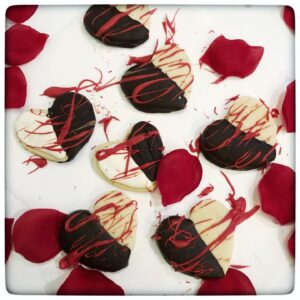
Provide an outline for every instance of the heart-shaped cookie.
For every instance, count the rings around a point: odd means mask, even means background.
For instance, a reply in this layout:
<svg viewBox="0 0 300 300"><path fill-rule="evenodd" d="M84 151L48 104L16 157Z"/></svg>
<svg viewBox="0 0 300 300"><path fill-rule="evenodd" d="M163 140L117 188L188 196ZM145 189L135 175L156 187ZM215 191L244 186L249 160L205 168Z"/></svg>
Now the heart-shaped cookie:
<svg viewBox="0 0 300 300"><path fill-rule="evenodd" d="M97 200L91 212L87 210L78 210L68 215L66 219L62 225L59 238L62 249L68 254L60 260L60 268L64 269L78 264L79 262L93 269L114 272L127 267L135 237L137 219L136 217L137 205L136 201L129 199L127 195L118 191L113 191Z"/></svg>
<svg viewBox="0 0 300 300"><path fill-rule="evenodd" d="M263 101L248 97L239 97L231 105L225 118L220 120L215 121L206 127L199 139L200 147L201 151L208 160L217 165L223 168L238 170L247 170L266 167L265 166L276 158L276 143L277 128L268 109Z"/></svg>
<svg viewBox="0 0 300 300"><path fill-rule="evenodd" d="M212 249L208 245L219 236L225 229L228 225L229 221L222 223L218 226L211 228L212 224L216 224L222 220L227 214L228 210L222 203L212 200L203 200L190 211L190 220L182 216L172 216L163 220L159 226L154 237L156 240L159 248L167 262L176 270L198 278L203 278L224 277L229 266L233 247L233 233L227 239Z"/></svg>
<svg viewBox="0 0 300 300"><path fill-rule="evenodd" d="M199 278L216 278L225 276L230 265L230 261L232 254L234 233L236 226L251 216L257 211L257 207L245 213L246 205L244 198L240 198L237 200L231 199L232 210L228 210L222 203L215 200L203 200L193 207L190 211L190 215L189 219L183 216L171 216L163 220L158 227L153 237L156 241L159 248L166 261L177 271Z"/></svg>
<svg viewBox="0 0 300 300"><path fill-rule="evenodd" d="M93 132L95 125L95 114L91 103L86 97L78 93L69 92L58 96L54 101L51 107L47 110L32 109L21 114L16 121L16 134L22 146L27 150L37 155L46 159L58 162L66 162L71 161L89 140Z"/></svg>
<svg viewBox="0 0 300 300"><path fill-rule="evenodd" d="M123 92L134 107L143 112L156 113L166 113L183 109L186 107L187 99L191 91L191 87L193 80L193 75L190 61L184 49L175 44L168 44L163 47L155 51L152 55L144 57L143 59L132 59L132 62L137 64L127 70L123 76L120 84Z"/></svg>
<svg viewBox="0 0 300 300"><path fill-rule="evenodd" d="M163 144L158 131L153 125L147 122L139 122L133 126L133 127L126 139L122 142L114 142L103 144L96 148L93 157L93 166L97 173L108 182L118 187L126 190L141 191L153 191L156 186L156 180L158 165L162 156Z"/></svg>
<svg viewBox="0 0 300 300"><path fill-rule="evenodd" d="M120 47L133 48L147 41L149 37L149 32L148 28L150 24L149 20L152 13L147 5L92 5L85 14L84 19L84 25L86 29L92 36L108 45Z"/></svg>

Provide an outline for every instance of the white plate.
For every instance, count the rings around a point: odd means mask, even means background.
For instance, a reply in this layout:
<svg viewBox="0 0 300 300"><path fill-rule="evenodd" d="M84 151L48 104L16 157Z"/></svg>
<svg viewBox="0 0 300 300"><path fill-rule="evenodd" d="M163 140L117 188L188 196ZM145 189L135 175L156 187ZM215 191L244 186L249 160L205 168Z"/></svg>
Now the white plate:
<svg viewBox="0 0 300 300"><path fill-rule="evenodd" d="M145 114L134 109L126 99L117 85L100 93L85 93L102 112L96 116L99 121L108 110L122 121L110 124L108 135L112 141L122 139L131 126L139 120L150 121L159 129L167 152L177 148L187 148L189 143L212 121L225 115L225 100L237 94L261 97L271 108L276 106L286 87L294 78L294 37L281 18L281 7L266 7L244 6L231 7L213 6L181 6L177 17L175 41L186 50L191 60L195 77L191 96L185 110L168 114ZM161 22L166 12L171 18L178 7L160 6L151 19L150 39L144 44L135 49L125 49L107 46L95 40L85 31L82 20L88 6L42 7L25 23L50 36L44 49L36 59L21 67L27 79L28 91L26 105L23 109L6 111L6 191L6 216L16 218L27 209L38 208L54 208L67 213L77 209L88 209L93 201L112 188L95 173L91 166L91 147L106 141L102 126L98 124L90 141L71 163L64 164L52 163L32 174L26 174L35 167L22 164L30 155L18 144L14 130L14 121L22 111L31 108L47 108L51 103L52 99L39 95L50 86L73 86L85 78L97 79L96 67L102 70L107 80L114 76L118 78L124 73L129 56L147 55L152 52L157 38L163 46L164 34ZM152 194L128 192L129 196L138 201L138 226L136 243L131 255L129 267L116 273L104 273L122 287L126 294L195 294L202 281L176 272L164 261L151 237L156 228L158 211L164 216L188 213L191 206L199 201L196 195L210 183L216 187L210 197L225 202L229 189L218 168L207 161L202 155L200 159L203 167L203 178L199 187L182 201L166 208L162 207L158 190ZM289 293L293 288L294 266L286 247L286 242L293 229L293 225L280 226L260 211L253 217L237 228L232 264L251 266L243 270L252 281L258 294ZM211 84L218 76L199 68L198 60L206 46L221 33L228 38L242 38L250 44L263 46L265 50L262 60L254 73L245 79L229 78L217 85ZM29 293L54 294L67 276L69 271L58 270L58 261L62 254L44 264L32 264L16 253L12 252L7 264L7 286L9 291L15 293ZM225 171L235 186L237 195L245 197L249 208L259 201L256 188L261 175L261 171ZM276 157L276 161L294 168L294 134L288 134L282 129L278 138L283 152ZM214 114L214 106L219 116Z"/></svg>

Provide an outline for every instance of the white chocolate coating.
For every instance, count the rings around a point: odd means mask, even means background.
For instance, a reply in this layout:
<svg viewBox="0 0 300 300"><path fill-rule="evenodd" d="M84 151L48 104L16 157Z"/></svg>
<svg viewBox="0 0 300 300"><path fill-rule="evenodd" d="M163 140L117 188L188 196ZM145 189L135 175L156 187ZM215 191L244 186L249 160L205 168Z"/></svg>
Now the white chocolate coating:
<svg viewBox="0 0 300 300"><path fill-rule="evenodd" d="M203 232L207 228L223 219L228 212L228 210L222 203L215 200L203 200L193 207L190 212L190 218L194 223L196 229L199 234L207 246L221 235L228 226L230 222L229 220L223 222L219 225L208 230ZM230 260L232 255L233 247L233 234L230 234L224 241L214 248L210 250L216 259L217 259L225 274L230 266Z"/></svg>
<svg viewBox="0 0 300 300"><path fill-rule="evenodd" d="M184 90L184 95L187 99L191 93L192 83L194 78L193 75L190 61L188 56L185 50L176 45L172 44L170 45L166 45L155 52L152 58L152 62L155 66L159 68L183 90Z"/></svg>
<svg viewBox="0 0 300 300"><path fill-rule="evenodd" d="M50 120L46 114L48 112L41 110L31 110L22 113L17 119L15 124L16 130L16 134L24 148L31 152L47 159L60 162L61 161L66 161L68 158L66 152L62 148L57 142L57 138Z"/></svg>
<svg viewBox="0 0 300 300"><path fill-rule="evenodd" d="M120 150L113 154L102 160L98 160L95 156L96 152L100 150L100 149L111 148L119 142L113 142L102 145L96 148L93 157L94 162L94 166L99 175L103 177L111 183L121 188L125 189L143 191L153 191L156 185L156 184L148 179L148 178L131 157L128 152L124 149ZM127 176L123 176L126 168L126 163L128 163L128 171L126 175Z"/></svg>
<svg viewBox="0 0 300 300"><path fill-rule="evenodd" d="M236 127L240 126L240 130L246 133L252 134L253 133L255 134L255 138L259 140L267 143L272 146L276 144L277 128L273 119L270 113L265 105L260 101L254 98L250 97L243 96L234 101L230 107L227 114L226 118L230 123Z"/></svg>
<svg viewBox="0 0 300 300"><path fill-rule="evenodd" d="M112 191L104 196L97 200L94 206L94 210L99 217L99 221L106 231L121 244L128 247L128 248L132 249L135 239L137 223L137 218L136 213L137 209L137 205L136 201L132 201L127 195L119 191Z"/></svg>
<svg viewBox="0 0 300 300"><path fill-rule="evenodd" d="M134 10L129 14L130 19L131 18L139 22L149 29L150 25L150 15L146 15L149 11L150 9L148 5L135 5L131 7L127 7L127 5L116 5L116 9L121 12L125 12L131 9L135 6L138 8Z"/></svg>

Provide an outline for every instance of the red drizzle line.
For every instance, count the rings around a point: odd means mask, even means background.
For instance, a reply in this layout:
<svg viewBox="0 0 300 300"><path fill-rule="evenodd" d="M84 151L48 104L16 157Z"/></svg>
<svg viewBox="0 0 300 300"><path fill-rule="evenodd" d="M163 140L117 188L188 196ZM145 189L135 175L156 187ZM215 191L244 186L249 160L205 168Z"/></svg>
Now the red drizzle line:
<svg viewBox="0 0 300 300"><path fill-rule="evenodd" d="M107 140L108 142L109 140L107 132L108 127L112 120L115 120L120 121L117 117L110 115L109 117L103 118L103 119L99 121L99 124L103 125L104 132Z"/></svg>
<svg viewBox="0 0 300 300"><path fill-rule="evenodd" d="M236 227L256 213L259 207L258 205L246 213L246 200L242 197L235 199L235 190L232 184L226 175L221 170L221 173L231 188L231 192L226 200L228 201L231 206L231 210L219 221L211 225L199 233L200 236L206 232L228 221L229 221L229 224L225 230L214 240L209 244L194 257L184 262L178 263L169 259L170 265L176 270L185 273L193 273L196 277L200 277L213 271L211 268L208 268L204 259L204 254L214 249L230 237L231 234L235 231ZM197 237L190 237L190 232L183 230L179 230L181 223L185 220L185 216L178 219L174 219L170 221L168 231L170 230L175 233L164 243L172 243L177 249L189 247L191 244ZM152 237L157 240L161 239L158 232ZM177 236L181 236L184 235L186 239L176 240ZM197 205L191 208L191 212Z"/></svg>
<svg viewBox="0 0 300 300"><path fill-rule="evenodd" d="M71 129L72 119L73 121L75 110L86 104L86 101L84 101L83 97L75 104L77 90L81 90L80 83L75 92L72 96L71 103L66 104L62 109L63 112L68 115L64 122L58 122L57 119L62 115L55 116L48 119L44 122L37 120L36 121L39 125L31 131L23 130L29 134L27 136L34 134L40 135L41 134L50 134L53 132L38 132L38 130L44 126L50 125L54 126L63 124L57 137L56 142L55 140L49 145L34 148L39 149L45 149L49 151L56 152L61 152L76 147L81 144L87 139L89 138L93 131L93 128L85 130L71 137L67 137L67 136ZM62 147L63 144L70 142L75 142L68 146ZM92 124L88 123L83 126L89 127ZM69 112L65 112L66 109ZM36 115L40 115L37 112Z"/></svg>
<svg viewBox="0 0 300 300"><path fill-rule="evenodd" d="M200 137L198 137L194 142L192 139L189 145L189 149L192 153L196 153L199 158L200 152L200 145L199 141ZM193 146L193 141L194 143L195 146Z"/></svg>
<svg viewBox="0 0 300 300"><path fill-rule="evenodd" d="M231 102L235 101L236 100L240 97L240 94L238 94L228 99L226 99L226 104L225 102L226 105L230 103Z"/></svg>
<svg viewBox="0 0 300 300"><path fill-rule="evenodd" d="M244 133L245 135L241 141L241 142L246 142L260 135L261 130L265 129L268 123L270 114L268 106L266 105L264 101L260 99L261 103L267 108L267 113L258 120L251 126L245 129L241 130L244 121L253 113L255 109L250 110L248 113L241 117L245 110L246 106L242 104L235 108L233 106L229 108L227 116L232 118L232 120L228 126L234 125L235 129L232 135L227 138L220 144L210 148L206 147L205 148L206 151L215 151L228 146L240 133ZM261 151L257 151L256 155L255 155L249 160L252 154L250 149L249 151L244 153L230 168L238 169L243 168L250 164L257 159L261 155ZM278 143L275 143L265 155L261 158L261 163L264 163L276 147ZM233 101L238 97L236 96L228 100ZM214 124L217 125L217 120ZM217 132L213 133L217 135ZM234 124L237 123L237 126Z"/></svg>
<svg viewBox="0 0 300 300"><path fill-rule="evenodd" d="M214 190L214 186L210 184L208 185L210 186L208 186L202 190L200 194L199 193L198 197L201 198L206 196Z"/></svg>
<svg viewBox="0 0 300 300"><path fill-rule="evenodd" d="M231 268L238 269L248 268L250 266L236 265L230 265Z"/></svg>
<svg viewBox="0 0 300 300"><path fill-rule="evenodd" d="M123 172L121 172L114 177L113 180L117 180L121 179L128 178L135 176L139 171L147 168L158 162L156 161L148 162L142 165L129 169L129 165L130 159L132 155L137 153L141 150L133 150L133 146L143 141L152 137L158 136L159 134L157 130L153 130L146 133L143 133L132 136L131 138L123 142L118 144L111 148L100 149L100 150L96 152L95 156L98 161L103 160L112 155L125 154L125 168ZM138 129L142 130L146 123Z"/></svg>
<svg viewBox="0 0 300 300"><path fill-rule="evenodd" d="M119 237L106 240L97 240L97 237L91 239L82 244L85 236L80 237L72 244L70 252L59 261L59 267L62 269L66 269L77 265L82 257L90 258L91 257L98 257L102 255L107 251L109 251L109 246L115 242L122 242L132 234L134 228L133 224L134 216L137 210L137 202L133 200L123 205L121 204L124 199L123 197L116 203L109 203L101 207L85 218L76 224L72 226L72 223L80 213L75 214L68 219L65 223L64 228L68 233L71 233L78 230L90 222L99 221L102 226L110 222L111 222L111 226L105 230L109 233L109 229L116 226L119 222L123 220L122 217L118 219L118 215L124 210L130 206L134 206L134 209L127 224L125 224L124 229ZM97 213L107 211L107 213L103 215L103 220L101 220ZM107 245L104 249L95 252L95 248ZM99 199L96 203L107 198L108 194ZM118 197L122 195L120 192L111 196L113 197ZM112 208L112 212L108 211Z"/></svg>
<svg viewBox="0 0 300 300"><path fill-rule="evenodd" d="M272 118L277 118L279 115L279 110L276 108L271 109L271 113L270 111Z"/></svg>
<svg viewBox="0 0 300 300"><path fill-rule="evenodd" d="M164 21L163 20L162 24L165 34L165 45L175 44L174 40L174 36L176 32L175 25L175 19L177 14L179 10L180 9L177 9L173 18L171 22L166 14Z"/></svg>
<svg viewBox="0 0 300 300"><path fill-rule="evenodd" d="M220 114L218 114L216 109L217 109L215 105L214 110L214 114L218 116Z"/></svg>
<svg viewBox="0 0 300 300"><path fill-rule="evenodd" d="M28 165L30 163L34 163L36 166L36 168L28 173L29 174L30 174L36 171L41 168L44 168L47 164L47 160L43 158L36 156L30 156L27 160L23 161L23 165L24 164Z"/></svg>
<svg viewBox="0 0 300 300"><path fill-rule="evenodd" d="M143 6L141 5L137 5L129 8L127 11L118 13L118 14L111 18L104 24L98 30L95 35L96 37L100 37L104 40L105 40L110 37L116 35L133 30L135 28L143 26L145 26L141 23L137 25L130 26L121 30L117 31L116 30L114 26L123 18L128 16L128 15ZM102 15L106 13L106 11L111 9L110 5L107 10L103 12L100 14ZM94 20L98 18L100 16L96 16Z"/></svg>
<svg viewBox="0 0 300 300"><path fill-rule="evenodd" d="M283 127L283 124L282 124L278 126L277 129L277 134L280 132Z"/></svg>

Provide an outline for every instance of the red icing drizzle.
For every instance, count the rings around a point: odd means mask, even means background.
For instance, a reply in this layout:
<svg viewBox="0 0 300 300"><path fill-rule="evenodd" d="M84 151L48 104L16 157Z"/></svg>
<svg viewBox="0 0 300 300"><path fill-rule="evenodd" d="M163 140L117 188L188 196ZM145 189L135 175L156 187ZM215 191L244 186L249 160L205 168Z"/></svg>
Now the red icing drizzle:
<svg viewBox="0 0 300 300"><path fill-rule="evenodd" d="M226 200L230 203L231 209L221 220L211 225L199 233L200 236L206 232L228 221L229 221L229 224L223 232L214 240L203 249L193 258L181 263L169 260L170 265L176 270L185 273L193 273L196 277L200 277L212 271L205 266L205 262L199 264L203 258L204 254L209 251L211 251L223 242L228 239L235 230L237 226L252 216L259 208L259 206L255 206L252 210L246 212L246 200L242 197L235 199L235 190L232 184L226 175L221 170L221 174L224 176L232 191ZM169 224L169 229L175 232L166 242L167 243L171 242L178 249L189 246L196 237L189 238L189 232L184 232L183 230L179 230L180 224L185 220L185 216L180 218L171 220ZM177 240L176 237L185 233L185 240ZM155 239L161 239L158 232L152 237ZM190 209L190 213L192 212L199 203ZM214 202L214 200L206 204L208 205Z"/></svg>
<svg viewBox="0 0 300 300"><path fill-rule="evenodd" d="M250 127L241 129L245 120L250 117L250 116L259 106L251 110L246 114L244 112L247 106L243 104L236 107L232 106L228 109L227 117L232 119L231 120L228 126L235 125L235 130L232 135L227 138L222 142L218 145L208 148L203 148L207 151L215 151L227 146L241 133L244 133L245 135L242 141L243 143L259 136L261 131L267 128L270 117L270 112L269 108L261 98L260 101L267 109L266 114L259 119ZM235 163L234 165L229 167L235 169L244 168L251 163L261 156L261 151L257 151L256 155L252 157L252 159L248 159L252 154L250 150L242 155ZM270 145L271 147L269 151L263 156L261 160L261 164L263 164L279 143L275 143L274 145ZM230 101L235 101L236 97L231 98ZM270 137L265 140L267 144ZM215 124L216 126L218 121L216 121Z"/></svg>
<svg viewBox="0 0 300 300"><path fill-rule="evenodd" d="M127 17L132 13L137 10L145 6L143 5L127 5L126 8L127 10L123 12L120 11L118 14L109 19L106 23L101 26L95 34L95 36L100 38L104 40L104 41L115 35L119 35L121 33L128 32L136 28L144 26L147 22L151 16L156 10L156 9L151 10L145 13L139 17L141 23L130 26L127 26L123 28L116 30L115 26L122 18ZM93 23L99 18L103 15L104 15L115 6L113 6L109 5L107 9L95 16L92 22ZM88 12L85 16L85 18L90 15L89 14ZM144 19L145 18L145 20L141 20Z"/></svg>
<svg viewBox="0 0 300 300"><path fill-rule="evenodd" d="M41 168L44 168L47 164L47 160L43 158L36 156L30 156L28 159L23 162L23 164L29 165L27 164L32 163L36 165L36 168L28 173L29 174L30 174L36 171Z"/></svg>
<svg viewBox="0 0 300 300"><path fill-rule="evenodd" d="M82 257L98 257L107 251L109 251L109 247L102 249L97 252L89 253L92 250L100 246L109 245L117 241L122 243L126 239L133 234L133 231L136 225L133 224L134 216L137 210L137 202L133 200L130 201L124 205L122 202L125 198L121 198L117 203L110 202L105 205L98 208L91 214L73 226L72 221L78 217L79 213L69 217L64 226L65 230L70 233L79 229L88 223L93 222L98 220L104 228L106 224L110 224L110 227L103 229L109 232L112 228L116 228L123 219L120 215L124 210L132 206L134 207L132 214L131 214L129 222L125 224L124 228L119 237L106 240L98 240L97 237L91 239L84 244L82 244L83 236L76 240L71 247L71 252L61 259L59 263L59 268L64 269L76 266L81 258ZM96 201L96 204L105 199L109 196L107 194ZM120 192L109 197L120 197L122 192ZM102 219L96 214L106 212L108 213L102 214Z"/></svg>
<svg viewBox="0 0 300 300"><path fill-rule="evenodd" d="M271 113L270 111L272 118L277 118L279 115L279 110L276 108L271 109Z"/></svg>
<svg viewBox="0 0 300 300"><path fill-rule="evenodd" d="M148 162L134 168L130 169L129 167L129 163L132 155L137 153L140 150L133 150L133 146L145 140L153 137L159 135L159 133L157 130L153 130L146 133L137 134L133 136L129 139L123 142L118 144L111 148L105 148L100 150L96 152L95 156L98 161L103 160L112 155L125 154L125 166L124 170L115 176L112 180L128 178L135 176L139 171L147 168L158 162L156 161ZM141 126L140 130L143 128Z"/></svg>
<svg viewBox="0 0 300 300"><path fill-rule="evenodd" d="M201 198L206 196L214 190L214 186L210 184L208 185L210 186L208 186L202 190L200 194L199 193L198 197Z"/></svg>
<svg viewBox="0 0 300 300"><path fill-rule="evenodd" d="M107 132L108 127L112 120L116 120L118 121L120 120L116 117L111 115L108 117L106 117L99 121L99 124L103 125L104 132L107 140L108 142L109 140Z"/></svg>
<svg viewBox="0 0 300 300"><path fill-rule="evenodd" d="M179 10L178 8L172 20L169 19L167 15L166 15L164 20L162 23L163 28L165 33L165 45L175 44L174 40L174 36L176 32L175 25L175 19L177 14Z"/></svg>
<svg viewBox="0 0 300 300"><path fill-rule="evenodd" d="M228 99L226 99L226 104L227 104L236 100L239 98L240 94L238 94Z"/></svg>
<svg viewBox="0 0 300 300"><path fill-rule="evenodd" d="M194 141L194 145L193 146L193 141L192 139L189 145L189 149L192 153L196 153L199 158L200 152L200 148L199 137Z"/></svg>

